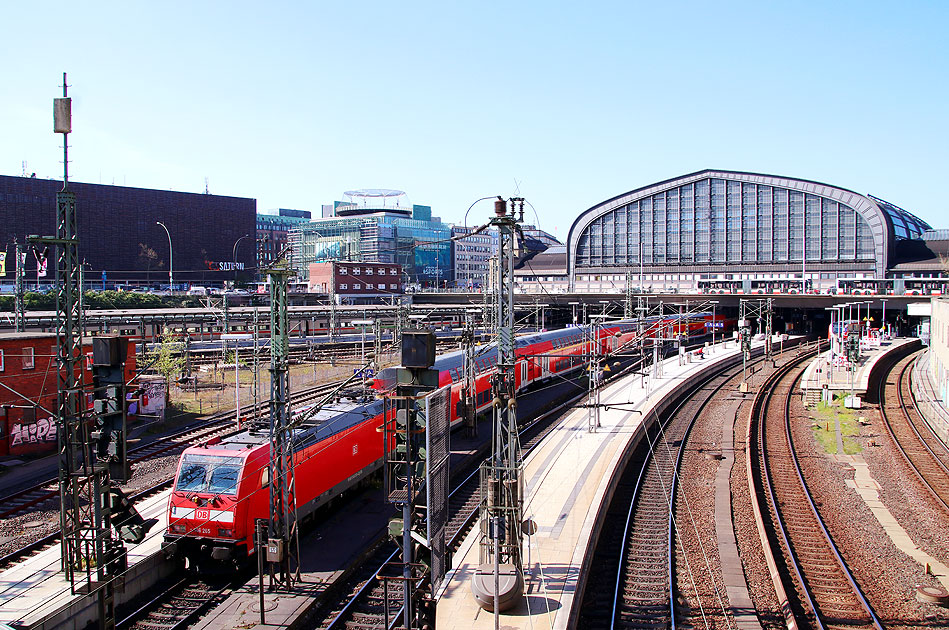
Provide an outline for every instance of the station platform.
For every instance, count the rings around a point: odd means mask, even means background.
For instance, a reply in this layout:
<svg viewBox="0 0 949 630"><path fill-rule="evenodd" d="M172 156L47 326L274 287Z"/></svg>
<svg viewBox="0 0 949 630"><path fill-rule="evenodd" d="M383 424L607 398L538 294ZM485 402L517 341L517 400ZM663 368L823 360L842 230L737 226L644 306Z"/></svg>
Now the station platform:
<svg viewBox="0 0 949 630"><path fill-rule="evenodd" d="M525 541L525 595L514 608L500 614L500 626L507 629L561 629L575 627L579 599L575 596L582 591L595 537L600 509L611 493L614 475L629 448L644 434L645 421L650 422L672 401L674 393L688 387L691 380L741 356L738 344L733 341L707 349L700 360L693 354L686 360L678 356L663 361L657 377L644 379L638 374L625 376L605 386L601 392L600 428L589 432L588 408L578 408L567 415L561 422L524 461L525 489L524 519L531 519L538 525L537 532ZM438 593L436 626L443 629L494 629L494 615L478 606L471 592L471 579L478 567L480 526L475 525L454 557L454 566Z"/></svg>
<svg viewBox="0 0 949 630"><path fill-rule="evenodd" d="M829 350L818 355L806 368L800 385L805 394L805 401L809 404L814 404L821 400L822 391L826 389L838 393L849 393L853 391L856 396L861 397L866 395L871 375L879 361L891 353L898 351L908 344L919 344L919 339L906 337L885 340L875 343L869 343L862 346L862 354L851 381L851 374L845 364L834 364Z"/></svg>
<svg viewBox="0 0 949 630"><path fill-rule="evenodd" d="M23 630L84 629L87 624L98 619L98 598L72 594L71 586L65 579L61 569L61 544L56 544L0 573L0 624ZM167 508L170 489L144 500L135 506L150 527L144 541L136 546L127 544L129 568L116 588L116 606L131 599L145 588L152 586L170 567L160 550L167 523ZM85 584L84 575L81 584Z"/></svg>

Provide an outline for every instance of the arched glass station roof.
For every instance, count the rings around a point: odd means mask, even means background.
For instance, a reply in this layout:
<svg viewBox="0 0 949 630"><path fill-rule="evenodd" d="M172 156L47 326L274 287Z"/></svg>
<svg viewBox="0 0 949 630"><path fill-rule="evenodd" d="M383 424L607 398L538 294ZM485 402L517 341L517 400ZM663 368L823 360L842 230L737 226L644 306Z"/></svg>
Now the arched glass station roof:
<svg viewBox="0 0 949 630"><path fill-rule="evenodd" d="M882 278L895 241L919 238L928 225L914 215L884 200L816 182L777 176L729 171L705 170L640 188L593 206L578 217L571 228L568 239L567 264L572 278L586 270L595 273L647 267L660 272L719 269L776 273L802 270L805 265L819 272L863 273Z"/></svg>

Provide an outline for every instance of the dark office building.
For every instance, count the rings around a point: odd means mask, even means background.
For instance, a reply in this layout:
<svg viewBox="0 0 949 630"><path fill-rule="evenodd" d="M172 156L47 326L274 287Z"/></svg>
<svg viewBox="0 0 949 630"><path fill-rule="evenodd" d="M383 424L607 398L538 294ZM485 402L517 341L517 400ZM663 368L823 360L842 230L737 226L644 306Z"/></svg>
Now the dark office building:
<svg viewBox="0 0 949 630"><path fill-rule="evenodd" d="M253 279L256 263L253 242L256 232L256 199L69 182L70 190L76 194L80 260L86 261L85 275L88 286L101 286L104 277L108 287L118 284L167 284L170 263L176 285L195 284L220 284L235 277L235 265L242 278ZM12 283L15 277L14 238L24 243L27 235L56 235L56 193L62 189L62 182L32 178L0 176L0 242L6 250L6 273L0 276L2 284ZM27 286L35 285L37 280L37 261L31 247L25 264ZM40 284L52 284L55 264L50 250L48 277L40 279ZM234 248L238 241L246 235L251 245ZM169 234L173 257L169 261ZM167 227L168 235L159 223Z"/></svg>

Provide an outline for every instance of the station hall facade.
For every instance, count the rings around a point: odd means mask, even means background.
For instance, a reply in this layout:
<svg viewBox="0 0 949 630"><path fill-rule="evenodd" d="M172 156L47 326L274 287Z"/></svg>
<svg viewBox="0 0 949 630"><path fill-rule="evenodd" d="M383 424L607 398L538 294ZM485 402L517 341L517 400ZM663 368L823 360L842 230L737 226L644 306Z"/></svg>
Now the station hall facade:
<svg viewBox="0 0 949 630"><path fill-rule="evenodd" d="M581 213L571 227L567 241L564 271L570 291L610 292L631 287L646 291L683 291L724 290L748 292L833 291L840 279L883 279L910 242L919 242L931 227L913 214L887 201L831 185L789 177L721 170L704 170L629 191L598 204Z"/></svg>

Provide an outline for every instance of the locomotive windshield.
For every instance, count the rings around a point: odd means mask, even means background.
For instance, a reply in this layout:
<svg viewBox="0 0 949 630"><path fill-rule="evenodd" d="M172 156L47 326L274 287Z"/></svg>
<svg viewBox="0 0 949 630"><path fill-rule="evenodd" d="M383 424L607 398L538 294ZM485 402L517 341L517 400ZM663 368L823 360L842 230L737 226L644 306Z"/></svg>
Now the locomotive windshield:
<svg viewBox="0 0 949 630"><path fill-rule="evenodd" d="M180 469L180 473L175 488L176 490L217 494L236 494L242 462L242 458L236 457L218 456L195 454L186 454L183 458Z"/></svg>

